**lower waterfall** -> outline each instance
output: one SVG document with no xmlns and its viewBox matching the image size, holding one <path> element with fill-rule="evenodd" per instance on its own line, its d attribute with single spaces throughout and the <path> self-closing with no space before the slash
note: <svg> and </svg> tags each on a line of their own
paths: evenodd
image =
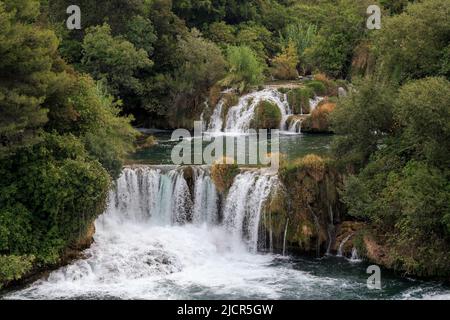
<svg viewBox="0 0 450 320">
<path fill-rule="evenodd" d="M 197 167 L 187 170 L 177 167 L 153 167 L 139 166 L 126 168 L 111 193 L 107 210 L 96 222 L 95 243 L 83 253 L 83 257 L 37 281 L 25 288 L 6 294 L 2 299 L 247 299 L 324 299 L 347 298 L 351 299 L 389 297 L 403 299 L 403 291 L 391 297 L 367 288 L 365 267 L 355 276 L 355 265 L 340 274 L 341 263 L 328 265 L 323 261 L 300 259 L 270 253 L 269 247 L 261 254 L 259 246 L 273 241 L 259 241 L 261 237 L 271 236 L 271 231 L 259 235 L 260 219 L 270 194 L 278 185 L 278 177 L 260 170 L 244 171 L 236 177 L 234 183 L 226 196 L 219 195 L 210 177 L 208 167 Z M 419 288 L 422 296 L 433 293 L 434 288 Z M 416 292 L 413 286 L 407 293 Z M 383 281 L 390 281 L 386 276 Z"/>
</svg>

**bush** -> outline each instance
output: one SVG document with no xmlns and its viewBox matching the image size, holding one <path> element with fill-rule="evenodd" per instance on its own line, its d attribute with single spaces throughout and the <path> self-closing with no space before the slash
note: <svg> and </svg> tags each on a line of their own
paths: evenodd
<svg viewBox="0 0 450 320">
<path fill-rule="evenodd" d="M 139 148 L 150 148 L 158 144 L 158 140 L 153 136 L 151 135 L 146 137 L 144 136 L 142 141 L 137 144 L 139 144 Z"/>
<path fill-rule="evenodd" d="M 272 72 L 273 77 L 280 80 L 293 80 L 297 79 L 299 75 L 297 70 L 297 66 L 299 62 L 299 59 L 297 54 L 296 49 L 292 42 L 286 47 L 284 48 L 282 53 L 274 58 L 272 62 L 274 66 Z"/>
<path fill-rule="evenodd" d="M 34 256 L 16 256 L 12 255 L 8 256 L 0 256 L 0 289 L 2 288 L 2 284 L 8 283 L 9 281 L 18 280 L 26 274 L 32 269 L 34 258 Z"/>
<path fill-rule="evenodd" d="M 43 142 L 31 148 L 23 149 L 13 157 L 3 159 L 0 163 L 0 173 L 2 177 L 0 184 L 0 254 L 13 255 L 32 255 L 36 257 L 36 263 L 43 265 L 49 265 L 57 263 L 64 250 L 79 239 L 93 222 L 104 210 L 110 185 L 110 177 L 107 172 L 98 161 L 91 159 L 78 139 L 71 135 L 61 136 L 54 134 L 45 134 Z"/>
<path fill-rule="evenodd" d="M 235 162 L 228 159 L 223 158 L 221 163 L 215 163 L 211 168 L 211 177 L 218 191 L 222 193 L 227 192 L 232 185 L 235 177 L 239 174 L 239 169 L 237 164 L 228 164 L 226 163 Z"/>
<path fill-rule="evenodd" d="M 241 92 L 243 92 L 249 88 L 249 86 L 256 86 L 262 83 L 264 79 L 263 73 L 264 67 L 259 61 L 253 51 L 248 46 L 229 46 L 227 50 L 228 74 L 220 83 L 222 85 L 227 87 L 232 86 L 236 88 Z"/>
<path fill-rule="evenodd" d="M 334 110 L 337 104 L 327 102 L 321 105 L 311 113 L 310 117 L 305 120 L 302 125 L 302 131 L 305 132 L 323 133 L 327 133 L 331 132 L 330 119 L 330 115 Z"/>
<path fill-rule="evenodd" d="M 321 96 L 326 95 L 328 90 L 327 89 L 324 83 L 320 81 L 316 81 L 310 81 L 306 83 L 306 85 L 307 87 L 312 89 L 316 95 Z"/>
<path fill-rule="evenodd" d="M 310 88 L 296 88 L 289 91 L 287 96 L 288 98 L 288 102 L 294 114 L 310 114 L 310 99 L 314 98 L 314 91 Z"/>
<path fill-rule="evenodd" d="M 279 129 L 282 118 L 281 112 L 277 105 L 268 101 L 261 101 L 256 108 L 255 117 L 253 121 L 252 127 L 256 129 Z"/>
<path fill-rule="evenodd" d="M 337 96 L 338 94 L 338 86 L 336 82 L 328 78 L 325 74 L 320 73 L 313 76 L 315 81 L 323 83 L 326 89 L 325 94 L 329 96 Z"/>
</svg>

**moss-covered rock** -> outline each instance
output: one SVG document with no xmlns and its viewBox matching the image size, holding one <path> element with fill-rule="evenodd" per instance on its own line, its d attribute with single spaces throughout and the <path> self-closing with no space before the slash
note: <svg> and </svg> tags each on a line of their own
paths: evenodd
<svg viewBox="0 0 450 320">
<path fill-rule="evenodd" d="M 311 133 L 330 133 L 332 132 L 330 124 L 330 115 L 335 108 L 337 104 L 329 102 L 325 102 L 317 107 L 311 114 L 310 116 L 303 121 L 302 126 L 302 132 Z"/>
<path fill-rule="evenodd" d="M 294 114 L 310 114 L 310 99 L 314 98 L 314 91 L 310 88 L 295 88 L 288 92 L 287 96 L 289 104 Z"/>
<path fill-rule="evenodd" d="M 158 144 L 158 142 L 156 138 L 154 136 L 150 135 L 151 136 L 142 136 L 138 141 L 138 147 L 139 149 L 150 148 Z"/>
<path fill-rule="evenodd" d="M 268 101 L 261 101 L 257 106 L 255 112 L 255 116 L 252 122 L 252 128 L 257 129 L 278 129 L 281 123 L 282 115 L 280 110 L 277 105 Z"/>
<path fill-rule="evenodd" d="M 311 252 L 318 254 L 324 253 L 329 247 L 332 251 L 335 247 L 337 227 L 341 221 L 342 205 L 338 198 L 338 189 L 341 183 L 341 176 L 334 166 L 333 162 L 314 155 L 310 155 L 288 164 L 280 169 L 279 173 L 282 189 L 273 194 L 262 221 L 264 230 L 271 233 L 273 249 L 280 251 L 283 247 L 286 232 L 286 244 L 289 249 L 306 253 Z"/>
<path fill-rule="evenodd" d="M 219 192 L 223 193 L 227 192 L 232 185 L 235 177 L 240 173 L 239 169 L 237 164 L 229 164 L 227 163 L 234 162 L 229 159 L 224 159 L 219 162 L 214 164 L 211 168 L 211 177 L 216 187 Z"/>
</svg>

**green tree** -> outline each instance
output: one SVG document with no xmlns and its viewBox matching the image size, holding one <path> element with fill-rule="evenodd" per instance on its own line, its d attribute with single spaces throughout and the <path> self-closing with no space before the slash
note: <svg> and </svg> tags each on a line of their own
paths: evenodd
<svg viewBox="0 0 450 320">
<path fill-rule="evenodd" d="M 148 57 L 147 52 L 143 49 L 136 49 L 133 44 L 125 40 L 112 36 L 110 27 L 106 24 L 102 26 L 91 27 L 87 30 L 83 42 L 83 57 L 82 62 L 83 68 L 91 74 L 96 80 L 106 80 L 109 88 L 113 94 L 128 92 L 137 93 L 141 93 L 143 89 L 140 81 L 136 74 L 139 70 L 151 67 L 153 63 Z"/>
<path fill-rule="evenodd" d="M 407 152 L 414 155 L 414 159 L 427 161 L 431 164 L 443 168 L 450 168 L 450 161 L 448 153 L 450 149 L 450 106 L 450 82 L 443 78 L 435 78 L 427 78 L 407 83 L 400 89 L 399 94 L 394 104 L 395 121 L 402 131 L 400 145 L 404 146 Z"/>
<path fill-rule="evenodd" d="M 282 34 L 280 31 L 280 42 L 283 48 L 287 48 L 290 44 L 294 45 L 297 51 L 297 54 L 303 70 L 306 71 L 308 67 L 305 62 L 305 51 L 313 45 L 317 32 L 317 27 L 314 25 L 309 25 L 306 27 L 300 24 L 291 24 L 286 26 L 285 30 Z"/>
<path fill-rule="evenodd" d="M 448 156 L 450 133 L 449 126 L 450 82 L 442 78 L 427 78 L 409 82 L 391 95 L 391 105 L 387 104 L 377 88 L 373 89 L 372 96 L 375 100 L 372 107 L 366 103 L 369 94 L 368 87 L 373 87 L 372 82 L 359 87 L 355 97 L 351 97 L 338 107 L 333 116 L 336 128 L 344 130 L 337 146 L 338 155 L 356 153 L 359 160 L 363 155 L 365 165 L 356 176 L 351 176 L 347 179 L 342 195 L 343 202 L 347 205 L 349 214 L 359 219 L 363 219 L 370 223 L 375 233 L 388 251 L 388 266 L 413 274 L 427 276 L 448 276 L 450 261 L 450 206 L 449 163 Z M 384 118 L 379 114 L 385 114 L 389 107 L 391 116 Z M 354 122 L 358 116 L 362 126 Z M 363 144 L 368 144 L 368 148 L 364 149 Z M 346 114 L 348 124 L 344 124 Z"/>
<path fill-rule="evenodd" d="M 332 77 L 339 78 L 337 77 L 345 78 L 349 74 L 354 50 L 360 40 L 363 39 L 366 31 L 366 25 L 365 12 L 367 8 L 367 1 L 359 2 L 355 5 L 355 1 L 341 0 L 330 7 L 324 6 L 324 8 L 328 8 L 328 13 L 319 24 L 319 31 L 312 46 L 305 51 L 306 63 L 312 66 Z"/>
<path fill-rule="evenodd" d="M 383 32 L 379 32 L 375 45 L 378 58 L 377 64 L 381 67 L 383 74 L 401 82 L 407 81 L 409 79 L 414 79 L 441 74 L 448 75 L 443 66 L 448 48 L 450 29 L 450 11 L 442 9 L 448 7 L 448 0 L 428 0 L 408 5 L 404 13 L 392 17 L 388 17 L 383 20 Z"/>
<path fill-rule="evenodd" d="M 203 110 L 203 99 L 211 87 L 224 77 L 226 64 L 225 60 L 220 49 L 212 42 L 204 39 L 197 29 L 193 29 L 186 37 L 179 40 L 179 49 L 184 58 L 184 64 L 176 71 L 171 85 L 174 104 L 170 112 L 171 116 L 171 120 L 182 117 L 190 118 L 199 115 Z"/>
<path fill-rule="evenodd" d="M 381 83 L 374 79 L 365 79 L 357 83 L 357 92 L 351 92 L 347 98 L 340 101 L 331 116 L 332 126 L 332 130 L 338 135 L 334 144 L 334 150 L 337 158 L 352 162 L 359 166 L 366 164 L 370 157 L 384 141 L 387 136 L 394 129 L 393 118 L 392 103 L 395 96 L 395 89 L 389 85 Z"/>
<path fill-rule="evenodd" d="M 287 47 L 284 48 L 282 52 L 274 58 L 272 62 L 273 66 L 272 75 L 277 79 L 286 80 L 290 80 L 297 79 L 299 75 L 297 70 L 297 66 L 299 62 L 299 58 L 297 54 L 297 50 L 294 44 L 290 43 Z"/>
<path fill-rule="evenodd" d="M 231 46 L 227 48 L 228 75 L 220 82 L 225 86 L 236 86 L 241 92 L 246 90 L 250 86 L 259 84 L 264 80 L 263 71 L 264 68 L 261 64 L 253 51 L 249 47 L 243 46 Z"/>
<path fill-rule="evenodd" d="M 47 121 L 47 110 L 42 107 L 49 86 L 56 75 L 52 68 L 57 49 L 58 42 L 54 34 L 49 30 L 35 27 L 32 23 L 39 14 L 39 3 L 35 1 L 2 1 L 0 5 L 0 132 L 0 157 L 13 152 L 18 147 L 34 143 L 38 135 L 40 126 Z"/>
<path fill-rule="evenodd" d="M 137 49 L 144 49 L 149 57 L 151 57 L 154 51 L 154 47 L 153 46 L 157 39 L 157 37 L 154 31 L 153 25 L 149 19 L 141 16 L 135 16 L 127 23 L 127 27 L 125 35 L 126 39 L 132 43 Z"/>
</svg>

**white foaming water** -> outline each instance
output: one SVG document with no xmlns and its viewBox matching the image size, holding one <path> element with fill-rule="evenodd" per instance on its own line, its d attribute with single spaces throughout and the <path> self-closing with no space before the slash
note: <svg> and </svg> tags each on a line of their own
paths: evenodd
<svg viewBox="0 0 450 320">
<path fill-rule="evenodd" d="M 298 134 L 296 133 L 301 133 L 302 120 L 299 119 L 297 120 L 292 121 L 290 125 L 289 124 L 288 132 Z"/>
<path fill-rule="evenodd" d="M 262 175 L 258 172 L 249 171 L 237 176 L 234 183 L 229 192 L 224 210 L 224 224 L 233 236 L 232 241 L 238 243 L 243 241 L 246 242 L 251 251 L 256 252 L 258 248 L 258 233 L 260 222 L 261 214 L 272 190 L 276 187 L 277 181 L 277 177 L 270 174 Z"/>
<path fill-rule="evenodd" d="M 288 102 L 287 95 L 282 93 L 275 89 L 265 89 L 261 91 L 256 91 L 245 95 L 240 98 L 237 105 L 230 108 L 224 116 L 224 99 L 221 99 L 216 106 L 210 119 L 207 132 L 212 133 L 225 133 L 232 134 L 247 133 L 251 128 L 251 123 L 255 116 L 255 112 L 258 105 L 261 101 L 267 101 L 276 105 L 281 113 L 280 131 L 287 133 L 296 134 L 301 133 L 301 120 L 294 121 L 288 128 L 287 123 L 288 117 L 294 114 Z M 320 102 L 324 101 L 324 97 L 316 97 L 310 101 L 311 112 L 316 109 Z"/>
<path fill-rule="evenodd" d="M 310 99 L 310 112 L 314 111 L 317 107 L 324 99 L 325 98 L 317 96 L 313 99 Z"/>
<path fill-rule="evenodd" d="M 237 176 L 224 205 L 230 211 L 230 202 L 239 203 L 238 219 L 231 219 L 226 223 L 220 223 L 219 196 L 206 168 L 193 168 L 193 197 L 181 168 L 154 168 L 142 166 L 124 169 L 115 190 L 111 191 L 108 209 L 96 222 L 95 244 L 83 254 L 87 257 L 51 273 L 48 279 L 38 281 L 26 289 L 11 294 L 5 298 L 32 299 L 114 298 L 129 299 L 167 299 L 230 297 L 279 298 L 281 293 L 277 281 L 286 281 L 286 277 L 293 277 L 292 272 L 309 286 L 318 281 L 315 277 L 296 271 L 272 266 L 275 256 L 255 254 L 260 213 L 271 190 L 277 180 L 275 176 L 261 174 L 257 171 L 244 173 Z M 240 236 L 236 228 L 239 224 L 243 227 Z M 334 281 L 327 279 L 318 282 L 326 284 Z M 247 187 L 240 194 L 241 184 Z M 231 215 L 227 210 L 227 218 Z"/>
<path fill-rule="evenodd" d="M 340 276 L 332 277 L 326 272 L 320 276 L 299 270 L 289 259 L 270 254 L 263 255 L 256 253 L 259 220 L 271 192 L 278 184 L 278 177 L 259 171 L 248 171 L 237 176 L 224 202 L 220 205 L 220 198 L 208 174 L 208 168 L 193 168 L 192 185 L 185 178 L 185 172 L 180 168 L 166 168 L 135 167 L 125 169 L 110 197 L 107 211 L 96 222 L 95 244 L 84 252 L 84 258 L 51 273 L 47 279 L 40 280 L 22 290 L 10 293 L 2 298 L 11 299 L 320 299 L 357 298 L 370 293 L 365 286 L 366 278 L 365 270 L 361 270 L 362 275 L 361 281 Z M 435 294 L 444 293 L 437 290 Z"/>
<path fill-rule="evenodd" d="M 350 239 L 354 234 L 353 233 L 349 235 L 340 243 L 337 254 L 338 257 L 343 257 L 343 250 L 345 245 Z"/>
<path fill-rule="evenodd" d="M 250 93 L 241 97 L 237 105 L 230 108 L 227 113 L 224 129 L 223 127 L 224 121 L 222 117 L 223 109 L 223 100 L 220 101 L 216 107 L 210 120 L 209 129 L 210 132 L 220 132 L 223 128 L 225 132 L 232 133 L 245 133 L 249 131 L 251 122 L 254 118 L 256 106 L 262 101 L 268 101 L 275 104 L 280 110 L 282 117 L 280 125 L 280 130 L 285 130 L 286 123 L 287 119 L 292 113 L 291 109 L 288 104 L 286 94 L 282 94 L 278 90 L 270 89 L 266 89 L 264 90 Z"/>
<path fill-rule="evenodd" d="M 221 132 L 223 128 L 223 119 L 222 115 L 223 111 L 223 106 L 225 101 L 222 98 L 218 103 L 214 110 L 212 116 L 211 114 L 210 122 L 208 128 L 208 132 Z"/>
<path fill-rule="evenodd" d="M 195 185 L 194 188 L 194 201 L 192 222 L 195 224 L 207 223 L 209 225 L 217 225 L 219 221 L 219 196 L 214 184 L 208 172 L 201 168 L 193 168 Z"/>
</svg>

